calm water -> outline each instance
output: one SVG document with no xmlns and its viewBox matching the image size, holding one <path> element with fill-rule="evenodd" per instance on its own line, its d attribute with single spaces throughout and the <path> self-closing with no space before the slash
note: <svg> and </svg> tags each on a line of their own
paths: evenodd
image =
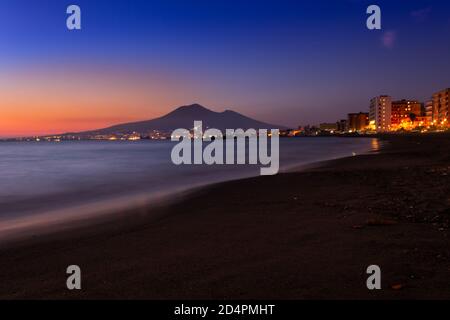
<svg viewBox="0 0 450 320">
<path fill-rule="evenodd" d="M 19 220 L 23 222 L 28 218 L 51 212 L 58 215 L 58 209 L 74 207 L 85 204 L 114 199 L 124 199 L 133 195 L 144 194 L 149 201 L 162 195 L 210 183 L 239 178 L 259 175 L 260 165 L 248 166 L 205 166 L 173 165 L 170 159 L 170 153 L 174 143 L 166 141 L 114 142 L 85 141 L 54 143 L 40 142 L 0 143 L 0 230 Z M 377 147 L 377 141 L 373 139 L 349 138 L 304 138 L 300 139 L 280 139 L 280 168 L 284 169 L 313 162 L 352 155 L 352 153 L 365 153 Z"/>
</svg>

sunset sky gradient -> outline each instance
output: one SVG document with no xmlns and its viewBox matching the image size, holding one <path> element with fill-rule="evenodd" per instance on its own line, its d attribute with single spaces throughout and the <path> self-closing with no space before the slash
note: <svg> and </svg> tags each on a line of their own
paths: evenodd
<svg viewBox="0 0 450 320">
<path fill-rule="evenodd" d="M 122 122 L 149 119 L 165 114 L 177 106 L 197 102 L 218 111 L 232 109 L 263 121 L 291 126 L 338 120 L 348 113 L 367 110 L 370 97 L 381 94 L 391 94 L 394 98 L 427 99 L 433 92 L 450 86 L 450 2 L 445 0 L 426 1 L 410 0 L 376 1 L 382 8 L 382 31 L 370 31 L 365 28 L 366 8 L 373 1 L 355 0 L 329 1 L 223 1 L 75 0 L 70 2 L 58 0 L 1 0 L 0 6 L 0 137 L 49 134 L 98 128 Z M 69 4 L 78 4 L 82 10 L 82 31 L 70 31 L 65 28 L 66 9 Z"/>
</svg>

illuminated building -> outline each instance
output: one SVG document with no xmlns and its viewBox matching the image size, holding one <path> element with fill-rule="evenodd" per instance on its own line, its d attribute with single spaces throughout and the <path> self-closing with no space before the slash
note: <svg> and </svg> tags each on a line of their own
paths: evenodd
<svg viewBox="0 0 450 320">
<path fill-rule="evenodd" d="M 347 127 L 347 131 L 352 132 L 358 132 L 363 131 L 367 129 L 369 125 L 369 113 L 366 113 L 361 112 L 357 113 L 349 113 L 348 116 Z"/>
<path fill-rule="evenodd" d="M 391 127 L 391 118 L 392 98 L 386 95 L 382 95 L 371 99 L 370 106 L 369 121 L 377 132 L 382 132 L 389 131 Z"/>
<path fill-rule="evenodd" d="M 432 100 L 425 102 L 425 115 L 427 124 L 430 125 L 432 124 L 434 119 L 433 118 L 433 102 Z"/>
<path fill-rule="evenodd" d="M 420 102 L 413 100 L 406 100 L 405 99 L 401 100 L 392 102 L 391 111 L 391 129 L 397 129 L 401 128 L 405 129 L 409 129 L 416 126 L 416 120 L 420 119 L 423 123 L 423 116 L 422 105 Z"/>
<path fill-rule="evenodd" d="M 435 122 L 439 126 L 449 127 L 450 117 L 450 107 L 449 102 L 450 88 L 448 88 L 433 94 L 433 121 L 437 121 Z"/>
</svg>

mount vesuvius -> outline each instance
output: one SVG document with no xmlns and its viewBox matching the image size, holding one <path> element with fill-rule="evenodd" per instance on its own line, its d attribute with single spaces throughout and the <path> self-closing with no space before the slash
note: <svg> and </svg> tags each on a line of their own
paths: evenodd
<svg viewBox="0 0 450 320">
<path fill-rule="evenodd" d="M 223 131 L 226 129 L 235 129 L 240 128 L 245 130 L 250 128 L 259 129 L 283 129 L 286 127 L 266 123 L 253 119 L 236 112 L 229 110 L 221 112 L 215 112 L 204 107 L 198 104 L 183 106 L 177 108 L 173 111 L 161 117 L 155 119 L 143 121 L 120 124 L 101 129 L 77 133 L 79 135 L 90 135 L 122 134 L 127 134 L 135 132 L 143 134 L 153 130 L 169 132 L 179 128 L 184 128 L 188 129 L 192 128 L 194 121 L 202 120 L 203 124 L 203 128 L 215 128 Z"/>
</svg>

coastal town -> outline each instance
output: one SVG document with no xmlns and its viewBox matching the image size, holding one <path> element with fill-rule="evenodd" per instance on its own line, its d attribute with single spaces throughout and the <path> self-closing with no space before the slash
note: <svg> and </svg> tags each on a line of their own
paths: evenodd
<svg viewBox="0 0 450 320">
<path fill-rule="evenodd" d="M 423 102 L 405 98 L 396 101 L 392 96 L 386 95 L 382 95 L 372 98 L 370 101 L 368 110 L 357 113 L 349 113 L 345 119 L 341 119 L 332 123 L 322 123 L 317 126 L 301 126 L 296 129 L 289 129 L 281 132 L 281 136 L 307 136 L 330 135 L 364 135 L 382 133 L 401 133 L 416 132 L 420 133 L 433 132 L 442 132 L 450 129 L 450 106 L 449 102 L 450 88 L 433 93 L 429 101 Z"/>
<path fill-rule="evenodd" d="M 369 100 L 367 110 L 356 113 L 348 113 L 346 118 L 340 119 L 335 122 L 324 122 L 317 125 L 308 125 L 280 130 L 280 137 L 349 136 L 361 136 L 390 133 L 394 134 L 413 133 L 443 132 L 450 130 L 450 88 L 446 88 L 431 95 L 429 100 L 425 102 L 404 98 L 398 100 L 389 95 L 379 95 Z M 95 131 L 86 133 L 70 133 L 59 135 L 40 136 L 3 139 L 9 141 L 38 141 L 57 142 L 69 140 L 135 141 L 140 140 L 171 140 L 172 130 L 151 130 L 147 132 L 133 132 L 96 133 Z"/>
</svg>

